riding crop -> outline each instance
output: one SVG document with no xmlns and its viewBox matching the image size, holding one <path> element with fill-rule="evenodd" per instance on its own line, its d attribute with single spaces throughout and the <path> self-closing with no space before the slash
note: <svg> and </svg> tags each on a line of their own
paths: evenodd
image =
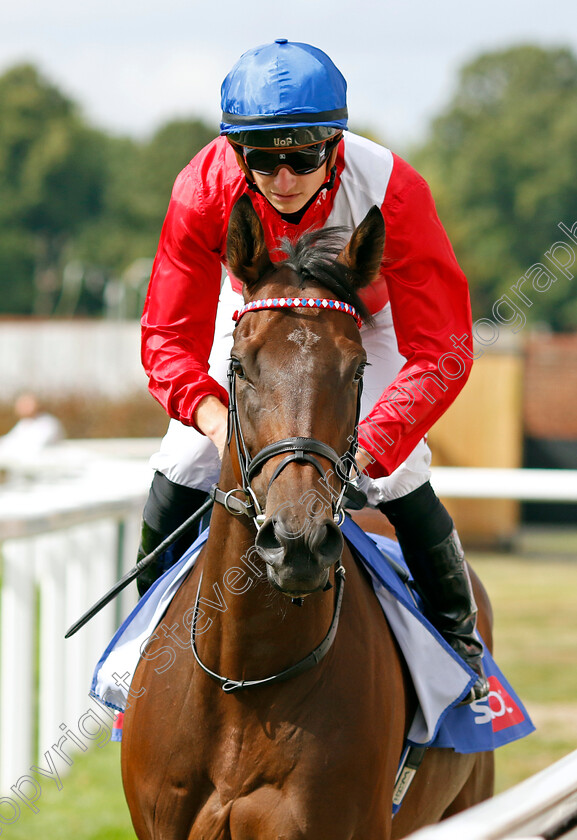
<svg viewBox="0 0 577 840">
<path fill-rule="evenodd" d="M 181 537 L 185 535 L 195 523 L 199 521 L 202 517 L 213 505 L 213 499 L 209 498 L 204 504 L 151 552 L 143 558 L 130 570 L 106 593 L 69 628 L 65 635 L 66 639 L 72 636 L 113 599 L 130 583 L 136 578 L 160 555 Z"/>
</svg>

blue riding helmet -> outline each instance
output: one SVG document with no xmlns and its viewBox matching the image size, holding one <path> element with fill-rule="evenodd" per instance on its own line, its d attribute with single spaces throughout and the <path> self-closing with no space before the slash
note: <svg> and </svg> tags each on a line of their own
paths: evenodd
<svg viewBox="0 0 577 840">
<path fill-rule="evenodd" d="M 222 120 L 220 134 L 233 135 L 230 139 L 247 146 L 271 147 L 285 144 L 286 136 L 291 136 L 290 146 L 302 146 L 328 139 L 347 128 L 346 81 L 329 57 L 321 50 L 307 44 L 294 42 L 281 38 L 270 44 L 260 46 L 244 53 L 225 79 L 221 89 Z M 276 143 L 276 133 L 282 140 Z"/>
</svg>

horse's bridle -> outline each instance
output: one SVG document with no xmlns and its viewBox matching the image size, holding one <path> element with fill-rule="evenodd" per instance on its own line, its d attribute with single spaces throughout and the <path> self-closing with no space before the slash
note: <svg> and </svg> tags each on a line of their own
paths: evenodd
<svg viewBox="0 0 577 840">
<path fill-rule="evenodd" d="M 335 592 L 335 607 L 332 620 L 328 630 L 322 642 L 308 655 L 294 664 L 271 676 L 254 680 L 235 680 L 219 674 L 209 669 L 202 661 L 199 655 L 196 643 L 196 628 L 202 580 L 202 572 L 200 577 L 195 604 L 191 629 L 191 647 L 197 663 L 206 674 L 221 685 L 222 690 L 226 693 L 233 693 L 241 689 L 267 686 L 290 679 L 312 668 L 322 660 L 333 644 L 338 627 L 344 589 L 345 570 L 340 562 L 335 570 L 336 587 Z"/>
<path fill-rule="evenodd" d="M 224 492 L 215 484 L 211 490 L 211 497 L 233 515 L 247 515 L 252 519 L 258 532 L 266 518 L 251 483 L 270 459 L 286 453 L 285 458 L 277 465 L 269 482 L 267 492 L 280 473 L 292 462 L 312 464 L 328 487 L 328 475 L 315 455 L 322 457 L 330 462 L 342 485 L 338 498 L 331 501 L 334 520 L 340 525 L 344 517 L 342 505 L 346 489 L 351 482 L 350 471 L 355 465 L 355 456 L 358 446 L 357 428 L 360 417 L 362 389 L 362 377 L 358 380 L 357 403 L 354 431 L 347 451 L 341 456 L 329 445 L 314 438 L 294 436 L 266 445 L 252 458 L 245 442 L 238 413 L 236 394 L 236 373 L 232 357 L 228 368 L 229 400 L 227 446 L 236 448 L 240 473 L 237 477 L 240 487 Z M 245 688 L 269 685 L 292 678 L 316 665 L 327 653 L 335 639 L 342 603 L 345 571 L 340 561 L 335 569 L 336 592 L 333 619 L 324 639 L 307 657 L 278 673 L 259 680 L 233 680 L 211 671 L 201 660 L 196 645 L 196 627 L 202 575 L 198 587 L 191 630 L 191 645 L 196 661 L 206 674 L 220 683 L 223 691 L 230 693 Z M 337 309 L 352 315 L 360 327 L 360 319 L 353 307 L 342 302 L 313 299 L 280 298 L 252 302 L 235 314 L 234 318 L 237 322 L 245 312 L 276 308 L 291 308 L 302 305 Z M 239 492 L 244 494 L 244 500 L 236 497 Z M 303 599 L 292 599 L 301 603 Z"/>
<path fill-rule="evenodd" d="M 358 424 L 360 417 L 362 390 L 362 377 L 358 382 L 356 417 L 349 448 L 343 455 L 339 455 L 332 447 L 318 439 L 298 436 L 286 438 L 263 447 L 256 456 L 251 457 L 246 445 L 238 413 L 236 394 L 236 375 L 232 357 L 228 368 L 229 404 L 227 445 L 236 448 L 240 472 L 239 479 L 240 488 L 224 492 L 216 484 L 211 491 L 213 499 L 223 505 L 233 515 L 246 515 L 252 518 L 258 531 L 265 517 L 258 499 L 251 486 L 253 480 L 260 472 L 267 461 L 278 455 L 288 453 L 276 468 L 269 482 L 267 493 L 272 484 L 289 463 L 295 462 L 312 464 L 328 487 L 328 476 L 315 454 L 327 459 L 341 482 L 341 489 L 336 499 L 332 498 L 332 508 L 335 521 L 340 524 L 344 515 L 342 508 L 345 492 L 351 481 L 350 471 L 355 467 L 355 457 L 358 446 Z M 244 314 L 269 309 L 285 309 L 297 306 L 335 309 L 346 312 L 360 324 L 359 316 L 352 306 L 343 302 L 303 298 L 277 298 L 258 301 L 252 301 L 234 315 L 237 323 Z M 244 500 L 237 498 L 238 493 L 244 493 Z"/>
<path fill-rule="evenodd" d="M 267 492 L 280 473 L 292 462 L 312 464 L 328 487 L 328 475 L 315 455 L 321 456 L 330 462 L 334 471 L 341 481 L 341 489 L 336 499 L 332 498 L 332 509 L 335 520 L 339 525 L 344 515 L 342 505 L 345 492 L 351 480 L 345 473 L 345 469 L 350 472 L 355 463 L 355 456 L 358 446 L 357 429 L 360 413 L 362 390 L 362 378 L 358 383 L 357 407 L 354 431 L 347 451 L 341 456 L 329 445 L 314 438 L 296 436 L 283 439 L 265 446 L 254 457 L 250 456 L 245 441 L 238 413 L 236 395 L 236 377 L 232 358 L 228 370 L 229 394 L 228 430 L 227 442 L 228 446 L 234 445 L 238 454 L 238 462 L 240 470 L 240 488 L 225 492 L 215 485 L 211 492 L 214 500 L 222 504 L 233 515 L 246 515 L 252 518 L 258 531 L 262 525 L 265 517 L 258 499 L 251 485 L 253 480 L 260 472 L 267 461 L 276 456 L 287 453 L 285 457 L 276 467 L 268 485 Z M 235 494 L 243 492 L 245 499 L 241 500 Z"/>
</svg>

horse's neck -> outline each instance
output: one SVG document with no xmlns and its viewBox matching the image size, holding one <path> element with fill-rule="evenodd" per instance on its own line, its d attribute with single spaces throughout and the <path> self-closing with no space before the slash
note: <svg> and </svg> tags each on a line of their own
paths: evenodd
<svg viewBox="0 0 577 840">
<path fill-rule="evenodd" d="M 198 637 L 199 652 L 209 667 L 230 678 L 261 678 L 292 664 L 308 654 L 322 640 L 331 622 L 334 604 L 333 590 L 308 596 L 301 607 L 292 604 L 290 598 L 274 590 L 267 578 L 266 565 L 260 558 L 254 546 L 255 528 L 247 516 L 232 516 L 221 504 L 214 504 L 209 536 L 203 555 L 203 573 L 199 605 L 205 614 L 199 620 L 199 627 L 208 629 Z M 236 486 L 230 465 L 225 461 L 218 486 L 225 490 Z"/>
</svg>

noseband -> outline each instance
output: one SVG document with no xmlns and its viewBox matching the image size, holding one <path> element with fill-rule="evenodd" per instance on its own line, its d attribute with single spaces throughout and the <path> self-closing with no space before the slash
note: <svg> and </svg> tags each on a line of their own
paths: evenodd
<svg viewBox="0 0 577 840">
<path fill-rule="evenodd" d="M 229 399 L 228 428 L 227 444 L 229 448 L 234 437 L 239 460 L 241 489 L 224 492 L 217 485 L 213 486 L 211 493 L 214 500 L 222 504 L 233 515 L 246 515 L 252 518 L 258 531 L 266 518 L 251 485 L 253 480 L 271 458 L 287 453 L 285 457 L 275 469 L 267 488 L 267 494 L 272 484 L 289 463 L 295 462 L 312 464 L 328 487 L 329 474 L 337 473 L 342 485 L 338 498 L 331 501 L 334 520 L 340 525 L 344 516 L 342 505 L 344 496 L 350 481 L 346 474 L 355 463 L 355 456 L 358 446 L 357 428 L 360 416 L 362 389 L 362 378 L 358 382 L 357 405 L 354 430 L 348 450 L 341 456 L 329 445 L 314 438 L 294 436 L 264 446 L 252 459 L 246 446 L 238 413 L 236 394 L 236 376 L 231 358 L 228 369 Z M 245 313 L 271 309 L 291 309 L 297 307 L 332 309 L 345 312 L 353 317 L 360 327 L 361 320 L 354 307 L 345 302 L 314 298 L 274 298 L 249 302 L 232 316 L 237 323 Z M 319 455 L 329 461 L 333 469 L 326 472 L 315 455 Z M 240 500 L 235 494 L 244 493 L 245 500 Z"/>
</svg>

